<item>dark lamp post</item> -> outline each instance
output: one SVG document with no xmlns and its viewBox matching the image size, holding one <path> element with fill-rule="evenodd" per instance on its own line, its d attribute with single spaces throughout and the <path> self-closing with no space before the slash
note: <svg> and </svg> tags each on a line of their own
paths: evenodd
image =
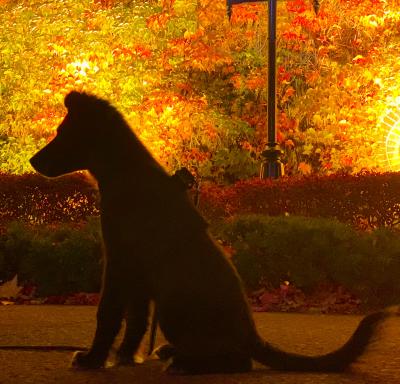
<svg viewBox="0 0 400 384">
<path fill-rule="evenodd" d="M 276 129 L 276 20 L 277 0 L 227 0 L 227 13 L 230 19 L 233 5 L 242 3 L 268 1 L 268 89 L 267 112 L 267 147 L 262 153 L 262 162 L 260 172 L 260 178 L 278 178 L 284 174 L 284 168 L 280 159 L 282 154 L 277 142 Z M 318 12 L 319 4 L 319 0 L 313 0 L 313 5 L 315 12 Z"/>
</svg>

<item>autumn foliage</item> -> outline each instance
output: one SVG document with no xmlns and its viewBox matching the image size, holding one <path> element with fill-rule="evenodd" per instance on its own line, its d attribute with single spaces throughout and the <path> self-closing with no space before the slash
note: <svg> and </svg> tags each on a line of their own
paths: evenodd
<svg viewBox="0 0 400 384">
<path fill-rule="evenodd" d="M 65 111 L 61 101 L 71 89 L 86 90 L 111 100 L 121 111 L 144 142 L 169 171 L 186 166 L 203 178 L 230 182 L 256 175 L 266 138 L 267 40 L 266 3 L 234 5 L 231 21 L 227 19 L 225 0 L 71 1 L 44 3 L 38 0 L 0 2 L 0 65 L 2 72 L 0 79 L 0 171 L 21 174 L 31 170 L 27 158 L 51 138 Z M 400 97 L 397 53 L 400 19 L 397 0 L 324 0 L 316 15 L 309 0 L 289 0 L 278 4 L 278 140 L 285 153 L 284 160 L 287 174 L 326 174 L 385 169 L 385 140 L 388 128 L 380 122 L 388 107 L 397 108 Z"/>
</svg>

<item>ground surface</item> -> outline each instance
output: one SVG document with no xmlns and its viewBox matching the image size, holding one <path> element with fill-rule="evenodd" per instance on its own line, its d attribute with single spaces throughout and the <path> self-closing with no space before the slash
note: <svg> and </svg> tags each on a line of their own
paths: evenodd
<svg viewBox="0 0 400 384">
<path fill-rule="evenodd" d="M 400 383 L 400 317 L 388 321 L 382 332 L 382 340 L 374 346 L 366 356 L 363 362 L 356 365 L 351 373 L 341 374 L 307 374 L 274 372 L 255 363 L 253 372 L 245 374 L 228 375 L 186 376 L 169 376 L 162 372 L 162 362 L 151 360 L 137 367 L 111 368 L 96 371 L 75 371 L 68 368 L 71 352 L 42 352 L 0 351 L 0 384 L 44 384 L 48 383 L 67 384 L 111 384 L 115 383 L 202 384 L 303 384 L 323 384 Z M 0 310 L 0 345 L 16 344 L 20 345 L 37 344 L 70 344 L 88 346 L 93 335 L 95 324 L 95 307 L 83 306 L 2 306 Z M 356 316 L 337 316 L 257 313 L 255 316 L 259 331 L 268 340 L 288 350 L 311 354 L 323 353 L 339 346 L 352 333 L 360 318 Z M 157 341 L 161 342 L 160 334 Z"/>
</svg>

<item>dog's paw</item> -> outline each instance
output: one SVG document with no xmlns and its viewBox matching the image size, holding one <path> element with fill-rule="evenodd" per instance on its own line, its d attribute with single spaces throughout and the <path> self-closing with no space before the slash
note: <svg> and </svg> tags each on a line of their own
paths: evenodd
<svg viewBox="0 0 400 384">
<path fill-rule="evenodd" d="M 73 354 L 72 362 L 71 363 L 71 367 L 75 369 L 96 369 L 103 368 L 105 363 L 103 359 L 99 359 L 94 356 L 88 352 L 78 351 Z"/>
<path fill-rule="evenodd" d="M 160 360 L 165 361 L 169 360 L 169 359 L 174 357 L 176 354 L 176 350 L 174 346 L 170 344 L 164 344 L 156 349 L 154 352 L 154 353 Z"/>
<path fill-rule="evenodd" d="M 144 360 L 143 356 L 137 355 L 133 355 L 135 356 L 122 354 L 117 354 L 116 357 L 115 361 L 115 365 L 120 366 L 133 366 L 143 364 Z"/>
</svg>

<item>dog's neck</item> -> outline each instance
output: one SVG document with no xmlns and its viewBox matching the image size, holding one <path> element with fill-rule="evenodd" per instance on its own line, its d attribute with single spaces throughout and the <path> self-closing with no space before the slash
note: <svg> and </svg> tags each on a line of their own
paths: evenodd
<svg viewBox="0 0 400 384">
<path fill-rule="evenodd" d="M 92 175 L 97 181 L 102 201 L 110 201 L 123 198 L 121 194 L 128 196 L 133 197 L 138 193 L 145 193 L 144 189 L 150 194 L 157 193 L 164 188 L 166 182 L 169 183 L 169 175 L 156 163 L 149 162 L 145 164 L 138 162 L 121 161 L 119 162 L 111 162 L 98 166 L 94 169 L 89 170 Z M 152 182 L 144 182 L 150 180 Z"/>
</svg>

